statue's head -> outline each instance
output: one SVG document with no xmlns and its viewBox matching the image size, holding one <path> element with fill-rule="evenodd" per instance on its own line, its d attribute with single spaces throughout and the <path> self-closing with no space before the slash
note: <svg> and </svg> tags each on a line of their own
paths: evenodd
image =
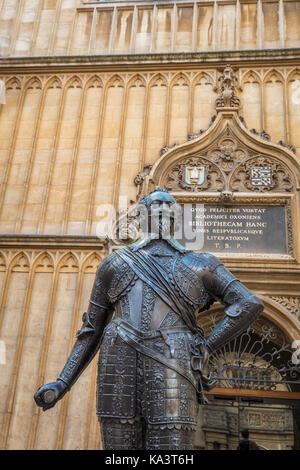
<svg viewBox="0 0 300 470">
<path fill-rule="evenodd" d="M 142 199 L 139 204 L 139 216 L 142 230 L 147 233 L 155 233 L 160 238 L 166 238 L 173 234 L 174 230 L 174 223 L 177 204 L 175 198 L 164 189 L 160 188 L 157 188 Z"/>
</svg>

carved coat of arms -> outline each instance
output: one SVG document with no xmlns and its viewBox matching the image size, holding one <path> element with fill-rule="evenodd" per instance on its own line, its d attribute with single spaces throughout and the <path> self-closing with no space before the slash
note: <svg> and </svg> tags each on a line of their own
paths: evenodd
<svg viewBox="0 0 300 470">
<path fill-rule="evenodd" d="M 199 185 L 203 184 L 205 176 L 205 167 L 203 166 L 193 166 L 187 165 L 185 168 L 185 182 L 190 185 Z"/>
<path fill-rule="evenodd" d="M 254 186 L 270 186 L 272 183 L 272 171 L 271 167 L 268 167 L 265 166 L 261 167 L 253 167 L 251 170 L 251 184 Z"/>
</svg>

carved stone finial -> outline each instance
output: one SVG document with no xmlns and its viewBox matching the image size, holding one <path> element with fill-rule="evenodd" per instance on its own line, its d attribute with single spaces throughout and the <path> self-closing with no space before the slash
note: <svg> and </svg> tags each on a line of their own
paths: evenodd
<svg viewBox="0 0 300 470">
<path fill-rule="evenodd" d="M 134 182 L 135 186 L 139 187 L 138 193 L 136 197 L 136 201 L 138 201 L 142 191 L 145 178 L 150 172 L 152 168 L 152 165 L 145 165 L 142 171 L 137 174 L 134 179 Z"/>
<path fill-rule="evenodd" d="M 222 75 L 218 79 L 218 84 L 215 90 L 219 92 L 219 96 L 216 101 L 216 106 L 217 110 L 227 107 L 239 109 L 240 104 L 240 100 L 235 93 L 236 89 L 240 89 L 238 84 L 238 80 L 231 65 L 227 65 L 223 71 Z"/>
<path fill-rule="evenodd" d="M 187 141 L 193 140 L 199 137 L 204 133 L 207 131 L 201 129 L 198 133 L 192 133 L 188 134 L 187 139 L 189 140 Z"/>
<path fill-rule="evenodd" d="M 239 118 L 243 125 L 247 128 L 248 128 L 248 127 L 244 118 L 245 117 L 239 116 Z"/>
<path fill-rule="evenodd" d="M 171 146 L 165 146 L 161 148 L 160 153 L 160 157 L 164 155 L 166 153 L 171 149 L 177 146 L 179 144 L 175 143 Z"/>
<path fill-rule="evenodd" d="M 280 145 L 290 150 L 295 154 L 296 154 L 296 150 L 295 146 L 291 145 L 286 143 L 281 140 L 278 143 L 278 145 Z"/>
</svg>

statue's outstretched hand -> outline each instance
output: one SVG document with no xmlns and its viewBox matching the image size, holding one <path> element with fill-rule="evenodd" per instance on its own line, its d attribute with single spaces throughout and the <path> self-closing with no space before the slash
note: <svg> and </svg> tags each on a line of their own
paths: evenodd
<svg viewBox="0 0 300 470">
<path fill-rule="evenodd" d="M 60 380 L 55 381 L 57 382 L 50 383 L 43 386 L 38 389 L 34 396 L 35 401 L 37 405 L 43 408 L 43 412 L 53 407 L 65 394 L 68 390 L 68 386 Z"/>
</svg>

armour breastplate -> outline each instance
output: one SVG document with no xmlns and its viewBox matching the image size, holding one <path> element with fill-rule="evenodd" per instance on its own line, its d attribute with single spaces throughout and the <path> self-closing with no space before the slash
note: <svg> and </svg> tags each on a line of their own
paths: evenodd
<svg viewBox="0 0 300 470">
<path fill-rule="evenodd" d="M 167 305 L 163 303 L 156 292 L 144 282 L 142 282 L 124 260 L 118 257 L 115 261 L 115 266 L 114 273 L 108 294 L 111 302 L 116 304 L 116 311 L 119 316 L 145 331 L 151 329 L 158 328 L 162 321 L 175 324 L 181 323 L 175 313 L 171 311 Z M 154 241 L 147 248 L 147 252 L 156 258 L 158 262 L 164 269 L 166 280 L 175 291 L 178 297 L 197 311 L 201 311 L 208 307 L 212 300 L 201 279 L 201 270 L 205 271 L 207 268 L 204 257 L 190 253 L 179 253 L 173 248 L 168 246 L 166 242 Z"/>
</svg>

